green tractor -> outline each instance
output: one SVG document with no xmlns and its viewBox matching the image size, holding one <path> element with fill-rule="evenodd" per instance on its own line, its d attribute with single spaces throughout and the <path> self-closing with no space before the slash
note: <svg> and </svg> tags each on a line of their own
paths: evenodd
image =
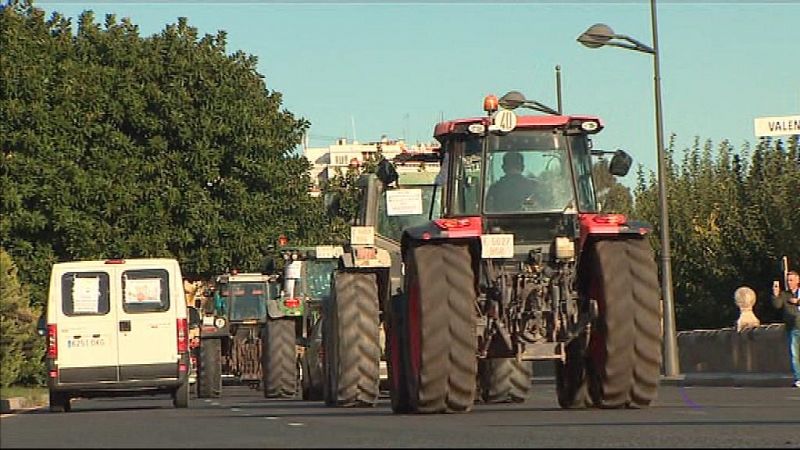
<svg viewBox="0 0 800 450">
<path fill-rule="evenodd" d="M 297 353 L 300 376 L 301 395 L 304 400 L 322 400 L 323 392 L 323 370 L 324 350 L 321 345 L 322 337 L 322 311 L 325 305 L 330 299 L 330 289 L 331 275 L 338 265 L 338 259 L 343 252 L 342 246 L 329 246 L 299 247 L 284 247 L 280 252 L 284 260 L 283 295 L 288 298 L 296 298 L 303 304 L 304 316 L 296 332 L 298 349 Z"/>
<path fill-rule="evenodd" d="M 272 274 L 233 272 L 217 276 L 209 296 L 213 298 L 213 302 L 208 302 L 205 308 L 200 329 L 200 344 L 197 350 L 197 393 L 199 398 L 212 398 L 221 396 L 223 378 L 232 378 L 241 383 L 262 389 L 265 397 L 285 398 L 294 396 L 297 390 L 297 377 L 295 335 L 303 316 L 303 304 L 295 299 L 281 296 L 279 276 Z"/>
</svg>

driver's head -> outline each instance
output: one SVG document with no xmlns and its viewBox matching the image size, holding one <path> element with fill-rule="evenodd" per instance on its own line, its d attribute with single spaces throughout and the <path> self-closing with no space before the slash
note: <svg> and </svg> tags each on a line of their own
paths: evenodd
<svg viewBox="0 0 800 450">
<path fill-rule="evenodd" d="M 504 154 L 503 159 L 503 164 L 502 168 L 506 174 L 518 174 L 522 173 L 524 167 L 523 156 L 519 152 L 511 151 Z"/>
</svg>

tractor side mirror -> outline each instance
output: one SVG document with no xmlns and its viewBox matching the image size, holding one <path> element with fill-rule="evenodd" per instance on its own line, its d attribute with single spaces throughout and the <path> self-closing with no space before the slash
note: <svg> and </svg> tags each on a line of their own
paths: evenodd
<svg viewBox="0 0 800 450">
<path fill-rule="evenodd" d="M 397 181 L 399 177 L 397 173 L 396 169 L 392 163 L 384 157 L 378 164 L 376 171 L 376 175 L 380 181 L 385 185 L 383 186 L 388 186 Z"/>
<path fill-rule="evenodd" d="M 45 336 L 47 333 L 46 321 L 46 317 L 44 313 L 43 314 L 39 316 L 37 323 L 36 331 L 39 336 Z"/>
<path fill-rule="evenodd" d="M 187 307 L 189 328 L 195 328 L 200 327 L 202 319 L 200 313 L 198 309 L 194 307 Z"/>
<path fill-rule="evenodd" d="M 623 150 L 619 149 L 615 151 L 609 166 L 609 171 L 612 175 L 619 176 L 624 176 L 629 172 L 632 162 L 632 157 Z"/>
<path fill-rule="evenodd" d="M 336 194 L 330 193 L 326 193 L 324 197 L 324 203 L 326 212 L 329 217 L 333 217 L 339 215 L 340 209 L 340 197 Z"/>
</svg>

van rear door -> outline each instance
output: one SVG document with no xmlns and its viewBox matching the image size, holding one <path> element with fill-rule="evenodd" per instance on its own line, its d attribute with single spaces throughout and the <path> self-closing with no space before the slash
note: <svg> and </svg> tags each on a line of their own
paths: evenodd
<svg viewBox="0 0 800 450">
<path fill-rule="evenodd" d="M 162 266 L 143 266 L 119 265 L 117 269 L 117 285 L 120 290 L 115 297 L 119 302 L 117 318 L 120 380 L 125 381 L 170 378 L 178 378 L 177 322 L 175 298 L 183 298 L 183 292 L 173 293 L 175 281 L 171 279 L 170 271 Z"/>
<path fill-rule="evenodd" d="M 113 382 L 118 381 L 116 310 L 111 301 L 111 274 L 107 271 L 87 269 L 69 268 L 57 275 L 58 279 L 53 281 L 60 283 L 60 298 L 54 298 L 59 318 L 57 322 L 57 330 L 59 378 L 59 383 L 80 383 Z"/>
</svg>

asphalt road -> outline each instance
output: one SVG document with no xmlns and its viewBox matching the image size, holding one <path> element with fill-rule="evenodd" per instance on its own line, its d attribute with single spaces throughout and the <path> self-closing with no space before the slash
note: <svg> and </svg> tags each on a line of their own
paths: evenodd
<svg viewBox="0 0 800 450">
<path fill-rule="evenodd" d="M 0 448 L 101 448 L 148 447 L 152 448 L 245 447 L 319 448 L 344 447 L 552 447 L 751 447 L 800 448 L 800 389 L 752 387 L 695 387 L 661 386 L 657 403 L 643 410 L 563 410 L 557 407 L 553 383 L 536 384 L 531 400 L 521 404 L 477 405 L 471 413 L 444 415 L 393 415 L 386 397 L 374 408 L 329 408 L 318 402 L 264 399 L 261 392 L 238 386 L 226 386 L 221 399 L 193 399 L 188 410 L 173 409 L 167 396 L 109 399 L 75 400 L 72 412 L 58 414 L 39 409 L 1 417 L 0 422 Z"/>
</svg>

